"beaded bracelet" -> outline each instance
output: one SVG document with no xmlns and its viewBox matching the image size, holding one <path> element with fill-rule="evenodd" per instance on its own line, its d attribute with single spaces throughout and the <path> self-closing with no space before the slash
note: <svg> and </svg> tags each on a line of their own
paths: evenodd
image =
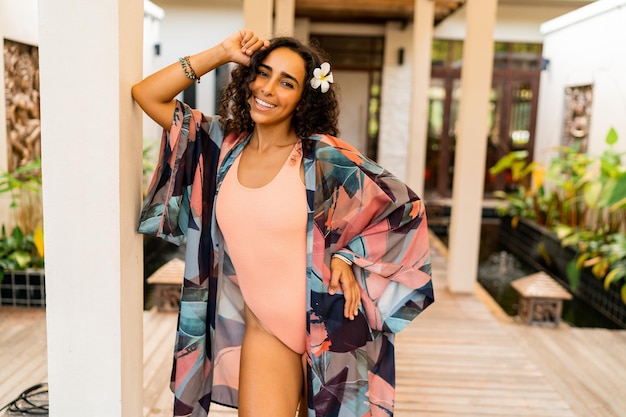
<svg viewBox="0 0 626 417">
<path fill-rule="evenodd" d="M 337 258 L 341 260 L 347 264 L 351 266 L 352 266 L 353 262 L 349 259 L 343 255 L 338 253 L 336 253 L 332 255 L 332 258 Z"/>
<path fill-rule="evenodd" d="M 198 77 L 195 71 L 191 65 L 189 56 L 187 56 L 179 58 L 179 62 L 180 62 L 183 68 L 184 73 L 186 77 L 192 80 L 197 80 L 198 83 L 200 83 L 200 77 Z"/>
</svg>

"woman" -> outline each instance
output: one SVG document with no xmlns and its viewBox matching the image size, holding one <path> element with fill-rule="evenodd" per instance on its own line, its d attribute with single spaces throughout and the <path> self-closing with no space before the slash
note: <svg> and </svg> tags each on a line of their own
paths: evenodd
<svg viewBox="0 0 626 417">
<path fill-rule="evenodd" d="M 263 41 L 250 31 L 240 30 L 212 48 L 164 68 L 133 87 L 133 95 L 144 111 L 165 129 L 159 165 L 145 200 L 139 232 L 153 234 L 175 243 L 186 241 L 186 264 L 172 378 L 175 416 L 206 416 L 211 402 L 239 408 L 239 416 L 293 417 L 299 407 L 299 416 L 390 416 L 393 412 L 393 335 L 433 301 L 426 223 L 423 204 L 410 189 L 345 143 L 329 135 L 337 135 L 337 104 L 327 63 L 323 63 L 318 52 L 289 37 Z M 209 117 L 175 100 L 175 96 L 202 75 L 227 62 L 237 63 L 220 109 L 220 116 Z"/>
</svg>

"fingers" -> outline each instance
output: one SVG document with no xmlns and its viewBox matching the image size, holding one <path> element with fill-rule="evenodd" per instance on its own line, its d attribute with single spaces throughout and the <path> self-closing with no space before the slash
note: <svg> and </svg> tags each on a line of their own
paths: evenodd
<svg viewBox="0 0 626 417">
<path fill-rule="evenodd" d="M 228 37 L 220 44 L 229 62 L 232 62 L 247 66 L 250 62 L 251 55 L 258 50 L 263 49 L 269 46 L 269 41 L 261 39 L 249 30 L 239 30 Z"/>
<path fill-rule="evenodd" d="M 340 285 L 345 299 L 344 312 L 344 317 L 353 320 L 358 314 L 358 310 L 361 302 L 360 295 L 360 290 L 353 273 L 352 268 L 343 261 L 339 259 L 331 259 L 331 279 L 329 285 L 329 295 L 335 295 Z"/>
<path fill-rule="evenodd" d="M 241 51 L 246 55 L 250 56 L 256 51 L 262 48 L 269 46 L 269 41 L 261 39 L 251 31 L 244 30 L 240 31 L 241 35 Z"/>
<path fill-rule="evenodd" d="M 344 292 L 345 303 L 344 308 L 344 317 L 353 320 L 358 314 L 358 310 L 360 303 L 360 293 L 358 285 L 353 275 L 351 273 L 350 276 L 343 276 L 340 281 Z"/>
<path fill-rule="evenodd" d="M 333 268 L 332 263 L 331 261 L 331 278 L 329 286 L 329 294 L 332 295 L 336 294 L 339 285 L 339 281 L 341 277 L 341 269 L 337 268 Z"/>
</svg>

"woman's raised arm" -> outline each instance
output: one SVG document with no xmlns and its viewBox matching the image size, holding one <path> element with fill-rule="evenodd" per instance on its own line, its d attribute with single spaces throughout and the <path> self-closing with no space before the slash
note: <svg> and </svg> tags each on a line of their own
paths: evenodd
<svg viewBox="0 0 626 417">
<path fill-rule="evenodd" d="M 169 130 L 175 105 L 175 97 L 196 80 L 185 74 L 194 74 L 197 80 L 205 74 L 221 65 L 232 62 L 244 65 L 249 65 L 251 55 L 257 50 L 267 46 L 269 42 L 258 38 L 254 33 L 248 30 L 240 30 L 231 35 L 219 44 L 202 52 L 188 57 L 184 65 L 180 62 L 174 63 L 154 73 L 132 87 L 132 95 L 143 110 L 154 120 L 165 129 Z"/>
</svg>

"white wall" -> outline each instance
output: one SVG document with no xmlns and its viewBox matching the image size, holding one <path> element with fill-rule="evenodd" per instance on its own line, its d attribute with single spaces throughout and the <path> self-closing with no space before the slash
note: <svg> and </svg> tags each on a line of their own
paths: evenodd
<svg viewBox="0 0 626 417">
<path fill-rule="evenodd" d="M 235 31 L 241 29 L 243 25 L 243 10 L 241 1 L 231 2 L 211 0 L 201 2 L 185 0 L 157 0 L 152 1 L 164 10 L 164 17 L 160 24 L 161 54 L 155 61 L 156 70 L 177 61 L 179 57 L 196 53 L 213 46 Z M 216 110 L 214 105 L 215 89 L 215 77 L 213 72 L 202 77 L 201 82 L 196 85 L 196 107 L 207 114 L 214 114 Z"/>
<path fill-rule="evenodd" d="M 542 28 L 545 32 L 544 54 L 550 61 L 548 69 L 542 73 L 539 101 L 539 109 L 535 147 L 536 158 L 546 164 L 549 160 L 550 154 L 545 154 L 547 149 L 560 144 L 562 133 L 564 106 L 564 92 L 566 87 L 593 84 L 593 98 L 588 151 L 592 154 L 600 154 L 605 147 L 604 138 L 611 127 L 615 127 L 621 138 L 617 145 L 617 149 L 626 150 L 626 55 L 622 53 L 626 40 L 626 0 L 602 0 L 578 10 L 570 14 L 546 23 Z"/>
<path fill-rule="evenodd" d="M 380 126 L 378 154 L 378 162 L 401 180 L 406 180 L 407 154 L 408 150 L 411 101 L 412 39 L 413 26 L 409 25 L 404 28 L 398 23 L 389 22 L 386 27 L 385 40 L 385 52 L 382 82 L 381 97 Z M 399 48 L 404 48 L 404 63 L 400 65 L 397 58 Z"/>
<path fill-rule="evenodd" d="M 4 45 L 4 39 L 7 39 L 31 45 L 39 45 L 38 13 L 37 0 L 0 0 L 0 42 Z M 7 140 L 5 83 L 4 76 L 4 63 L 0 72 L 0 173 L 6 172 L 8 164 L 7 153 L 8 149 Z M 7 223 L 11 218 L 8 207 L 9 201 L 7 194 L 0 196 L 0 224 Z"/>
<path fill-rule="evenodd" d="M 340 85 L 340 94 L 339 96 L 341 109 L 338 126 L 341 138 L 352 145 L 361 152 L 365 154 L 367 150 L 367 123 L 369 92 L 367 87 L 369 84 L 369 73 L 362 71 L 342 71 L 338 70 L 333 72 L 334 81 Z"/>
</svg>

